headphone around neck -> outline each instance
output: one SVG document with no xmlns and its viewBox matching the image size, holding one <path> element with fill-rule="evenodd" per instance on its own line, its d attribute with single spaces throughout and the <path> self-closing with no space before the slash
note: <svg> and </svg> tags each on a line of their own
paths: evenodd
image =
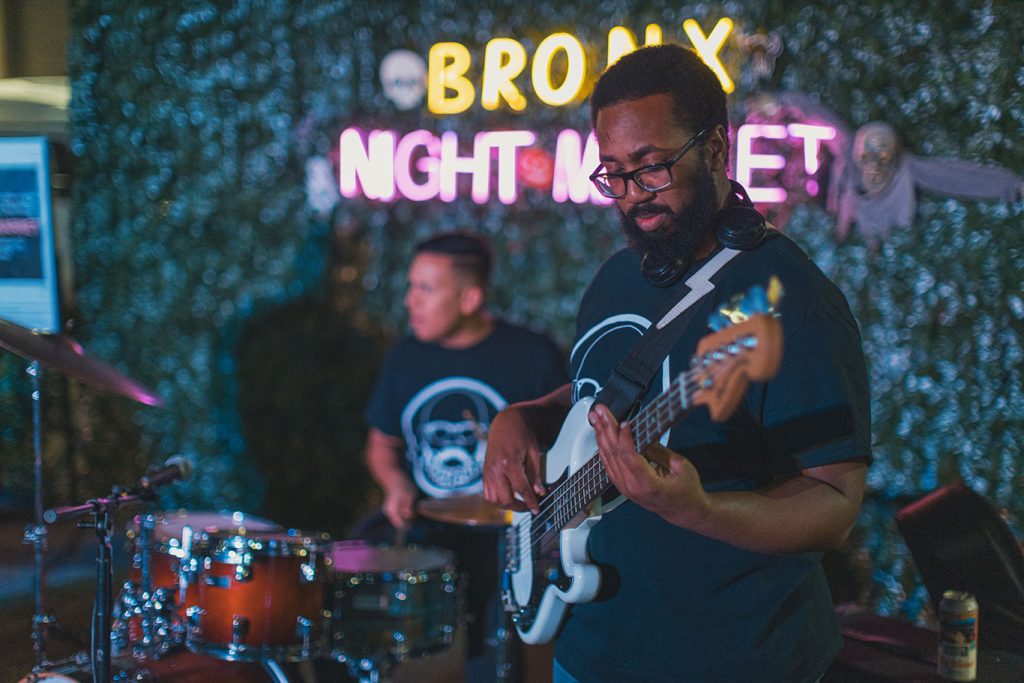
<svg viewBox="0 0 1024 683">
<path fill-rule="evenodd" d="M 765 217 L 755 209 L 745 188 L 737 182 L 730 179 L 731 191 L 725 207 L 718 212 L 713 218 L 716 237 L 722 247 L 740 250 L 754 249 L 762 243 L 767 232 Z M 652 285 L 659 287 L 669 287 L 676 283 L 688 268 L 690 263 L 678 258 L 663 261 L 652 257 L 652 253 L 645 253 L 641 262 L 641 269 L 644 276 Z"/>
</svg>

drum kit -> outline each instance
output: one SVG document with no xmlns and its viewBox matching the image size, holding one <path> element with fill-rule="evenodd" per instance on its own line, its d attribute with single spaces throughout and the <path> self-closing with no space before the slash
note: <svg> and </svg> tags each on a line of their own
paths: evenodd
<svg viewBox="0 0 1024 683">
<path fill-rule="evenodd" d="M 326 534 L 284 529 L 271 521 L 239 513 L 179 510 L 136 515 L 127 534 L 132 557 L 127 578 L 115 603 L 111 637 L 115 664 L 127 660 L 130 667 L 112 673 L 115 679 L 130 670 L 129 680 L 197 680 L 156 673 L 152 664 L 189 653 L 209 659 L 213 671 L 253 672 L 252 664 L 263 668 L 260 679 L 290 681 L 286 665 L 326 661 L 346 665 L 350 677 L 367 683 L 384 679 L 393 665 L 450 647 L 459 620 L 458 581 L 453 554 L 433 548 L 376 546 L 359 541 L 334 541 Z M 149 662 L 146 673 L 140 678 L 139 662 Z M 233 670 L 222 662 L 238 663 Z"/>
<path fill-rule="evenodd" d="M 125 531 L 129 568 L 117 596 L 113 596 L 112 514 L 126 505 L 154 500 L 156 486 L 187 476 L 187 467 L 167 468 L 131 487 L 115 488 L 111 496 L 42 512 L 38 408 L 40 363 L 98 387 L 149 405 L 160 405 L 160 397 L 93 358 L 66 337 L 44 337 L 0 319 L 0 346 L 28 358 L 34 395 L 33 418 L 36 454 L 36 524 L 26 530 L 25 539 L 35 545 L 36 613 L 32 621 L 36 667 L 21 681 L 146 681 L 203 682 L 315 680 L 323 666 L 332 667 L 328 680 L 338 680 L 343 666 L 351 679 L 372 683 L 388 679 L 395 664 L 444 651 L 452 645 L 463 616 L 460 580 L 453 553 L 443 549 L 410 545 L 375 545 L 353 540 L 334 541 L 325 533 L 284 528 L 276 522 L 235 511 L 165 510 L 136 514 Z M 46 658 L 47 634 L 56 620 L 45 612 L 42 552 L 45 546 L 45 525 L 88 515 L 93 519 L 78 526 L 94 528 L 99 541 L 92 651 L 56 663 Z M 476 495 L 462 498 L 424 500 L 416 507 L 422 516 L 441 522 L 499 530 L 508 524 L 508 516 Z M 498 634 L 498 681 L 508 678 L 507 649 L 510 630 L 501 625 Z"/>
<path fill-rule="evenodd" d="M 112 609 L 110 680 L 190 682 L 260 680 L 279 682 L 316 680 L 313 663 L 325 662 L 346 667 L 348 679 L 371 683 L 387 680 L 394 665 L 441 652 L 452 646 L 462 617 L 461 590 L 454 555 L 446 550 L 416 545 L 388 546 L 353 540 L 334 541 L 326 534 L 287 529 L 269 520 L 237 512 L 175 510 L 136 514 L 126 532 L 129 567 Z M 81 661 L 69 666 L 43 668 L 23 680 L 78 680 L 69 676 L 86 671 Z M 443 513 L 450 524 L 468 504 L 460 499 Z M 458 523 L 477 526 L 482 519 L 471 516 Z M 425 515 L 444 506 L 420 506 Z M 486 504 L 476 496 L 470 505 L 483 509 Z"/>
</svg>

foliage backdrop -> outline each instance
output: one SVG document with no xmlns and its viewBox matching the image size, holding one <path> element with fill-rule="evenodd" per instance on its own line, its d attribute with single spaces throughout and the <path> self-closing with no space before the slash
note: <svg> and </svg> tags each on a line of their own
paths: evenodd
<svg viewBox="0 0 1024 683">
<path fill-rule="evenodd" d="M 423 109 L 398 112 L 382 94 L 377 71 L 383 55 L 402 47 L 424 56 L 435 41 L 459 41 L 470 47 L 476 77 L 487 39 L 512 36 L 532 50 L 548 33 L 567 29 L 585 44 L 592 75 L 604 64 L 607 30 L 621 24 L 640 34 L 647 23 L 660 23 L 668 41 L 687 43 L 680 24 L 692 16 L 708 31 L 722 15 L 734 18 L 738 31 L 775 30 L 785 42 L 774 73 L 762 90 L 807 92 L 855 128 L 871 119 L 891 122 L 910 151 L 923 156 L 951 156 L 1024 170 L 1024 5 L 1008 1 L 951 0 L 939 5 L 882 0 L 855 3 L 762 1 L 683 4 L 661 0 L 541 3 L 476 2 L 234 1 L 83 0 L 75 4 L 70 61 L 75 179 L 76 336 L 90 352 L 162 394 L 164 409 L 143 408 L 48 379 L 54 396 L 79 391 L 69 418 L 56 400 L 48 412 L 48 467 L 70 457 L 76 486 L 91 496 L 176 452 L 195 458 L 198 477 L 165 493 L 164 505 L 233 506 L 271 514 L 280 522 L 342 532 L 367 505 L 368 481 L 360 463 L 361 407 L 385 342 L 403 327 L 404 270 L 412 243 L 439 230 L 460 227 L 488 234 L 500 256 L 494 305 L 509 318 L 545 328 L 568 345 L 576 303 L 593 270 L 619 243 L 616 218 L 606 208 L 555 204 L 546 193 L 526 190 L 514 206 L 344 200 L 326 217 L 308 208 L 304 191 L 306 158 L 327 155 L 344 127 L 472 131 L 530 127 L 548 150 L 560 128 L 588 129 L 586 107 L 542 108 L 522 78 L 529 104 L 525 113 L 471 111 L 439 120 Z M 846 597 L 872 603 L 878 611 L 922 619 L 923 595 L 890 520 L 893 507 L 960 476 L 994 503 L 1016 528 L 1024 517 L 1024 399 L 1022 391 L 1024 205 L 964 202 L 922 193 L 915 225 L 877 246 L 856 237 L 836 243 L 833 217 L 813 203 L 795 208 L 785 227 L 844 289 L 861 324 L 874 392 L 875 457 L 869 480 L 872 497 L 846 554 L 861 579 Z M 0 396 L 5 419 L 0 441 L 8 486 L 27 481 L 29 430 L 18 361 L 6 356 Z M 722 51 L 728 65 L 740 69 L 744 59 L 734 41 Z M 758 87 L 747 79 L 732 97 L 735 109 Z"/>
</svg>

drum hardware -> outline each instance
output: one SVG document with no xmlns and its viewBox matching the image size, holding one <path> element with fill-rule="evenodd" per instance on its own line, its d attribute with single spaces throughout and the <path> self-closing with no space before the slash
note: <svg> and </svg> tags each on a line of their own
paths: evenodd
<svg viewBox="0 0 1024 683">
<path fill-rule="evenodd" d="M 480 494 L 443 498 L 423 498 L 417 504 L 417 510 L 423 517 L 444 523 L 493 530 L 497 533 L 498 576 L 495 584 L 498 588 L 498 622 L 494 632 L 486 640 L 495 653 L 495 681 L 502 682 L 512 679 L 513 665 L 511 656 L 512 634 L 504 593 L 501 589 L 506 578 L 504 567 L 509 546 L 511 511 L 501 509 L 486 501 Z"/>
<path fill-rule="evenodd" d="M 231 584 L 231 579 L 226 576 L 222 577 L 206 576 L 203 579 L 204 583 L 209 586 L 214 586 L 224 588 L 229 588 Z M 236 577 L 236 581 L 241 580 Z"/>
<path fill-rule="evenodd" d="M 26 372 L 30 376 L 32 416 L 33 466 L 35 524 L 26 528 L 23 540 L 34 547 L 34 597 L 35 611 L 32 621 L 32 640 L 36 663 L 35 670 L 41 670 L 52 664 L 45 653 L 51 631 L 56 628 L 56 617 L 45 612 L 46 579 L 43 555 L 47 548 L 47 530 L 44 524 L 42 485 L 41 412 L 41 363 L 67 376 L 81 380 L 99 389 L 119 394 L 146 405 L 159 406 L 162 402 L 159 396 L 123 375 L 112 367 L 86 355 L 83 348 L 68 336 L 40 334 L 0 318 L 0 346 L 30 361 Z"/>
<path fill-rule="evenodd" d="M 121 507 L 151 499 L 153 492 L 125 494 L 115 487 L 110 497 L 93 499 L 81 505 L 50 509 L 44 515 L 44 519 L 51 524 L 61 521 L 91 515 L 91 521 L 79 521 L 78 528 L 94 528 L 99 545 L 97 555 L 96 590 L 93 614 L 92 635 L 92 658 L 94 678 L 100 682 L 110 680 L 110 670 L 111 652 L 110 635 L 112 631 L 112 578 L 111 515 Z"/>
<path fill-rule="evenodd" d="M 178 559 L 178 578 L 177 605 L 184 605 L 187 598 L 187 587 L 194 582 L 199 568 L 198 560 L 193 555 L 194 532 L 192 527 L 186 524 L 183 528 L 180 548 L 169 548 L 169 555 Z"/>
<path fill-rule="evenodd" d="M 232 637 L 231 641 L 232 645 L 238 648 L 245 645 L 247 636 L 249 631 L 249 619 L 240 615 L 234 615 L 232 619 Z"/>
<path fill-rule="evenodd" d="M 166 683 L 258 683 L 298 683 L 308 681 L 327 681 L 348 680 L 342 672 L 340 665 L 320 665 L 314 671 L 308 662 L 283 665 L 271 660 L 254 663 L 224 661 L 179 649 L 158 660 L 136 658 L 128 655 L 113 658 L 111 669 L 111 683 L 143 683 L 151 681 L 160 681 Z M 94 681 L 87 660 L 52 666 L 43 672 L 34 672 L 19 680 L 19 683 L 90 683 Z"/>
<path fill-rule="evenodd" d="M 96 590 L 93 614 L 91 651 L 94 678 L 99 681 L 110 680 L 112 617 L 112 591 L 113 553 L 111 544 L 112 528 L 112 514 L 123 506 L 155 500 L 157 487 L 175 480 L 188 478 L 191 474 L 191 465 L 184 458 L 172 458 L 165 467 L 160 470 L 151 478 L 144 476 L 134 486 L 125 489 L 116 485 L 108 498 L 93 498 L 82 504 L 55 508 L 46 511 L 41 517 L 50 524 L 91 515 L 91 521 L 80 521 L 77 527 L 94 529 L 99 545 L 97 555 Z M 144 572 L 148 573 L 148 565 L 144 563 Z"/>
<path fill-rule="evenodd" d="M 305 651 L 311 651 L 312 643 L 313 622 L 309 618 L 302 616 L 296 617 L 296 636 L 300 638 L 302 642 L 302 649 Z"/>
</svg>

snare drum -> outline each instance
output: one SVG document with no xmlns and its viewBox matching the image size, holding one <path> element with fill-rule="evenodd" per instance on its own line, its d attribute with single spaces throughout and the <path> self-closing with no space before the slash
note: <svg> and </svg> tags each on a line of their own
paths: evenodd
<svg viewBox="0 0 1024 683">
<path fill-rule="evenodd" d="M 285 532 L 242 533 L 214 532 L 205 534 L 206 553 L 198 587 L 198 604 L 187 609 L 189 626 L 187 646 L 195 652 L 231 661 L 254 661 L 258 660 L 297 661 L 308 659 L 321 652 L 327 632 L 324 602 L 326 579 L 325 557 L 330 545 L 329 535 L 292 530 Z"/>
<path fill-rule="evenodd" d="M 331 655 L 336 661 L 387 658 L 397 661 L 448 647 L 452 643 L 457 617 L 457 578 L 454 554 L 441 549 L 412 546 L 397 548 L 371 545 L 361 541 L 340 541 L 330 547 L 330 561 L 333 580 Z"/>
<path fill-rule="evenodd" d="M 153 649 L 161 653 L 184 641 L 184 616 L 187 608 L 198 604 L 197 576 L 204 555 L 207 534 L 225 531 L 236 533 L 278 531 L 282 527 L 274 522 L 235 511 L 199 511 L 177 510 L 136 515 L 126 532 L 132 559 L 128 572 L 128 579 L 115 603 L 113 645 L 115 655 L 137 650 Z M 148 559 L 149 579 L 148 594 L 144 585 L 144 565 Z M 143 542 L 147 530 L 149 539 L 148 545 Z"/>
</svg>

